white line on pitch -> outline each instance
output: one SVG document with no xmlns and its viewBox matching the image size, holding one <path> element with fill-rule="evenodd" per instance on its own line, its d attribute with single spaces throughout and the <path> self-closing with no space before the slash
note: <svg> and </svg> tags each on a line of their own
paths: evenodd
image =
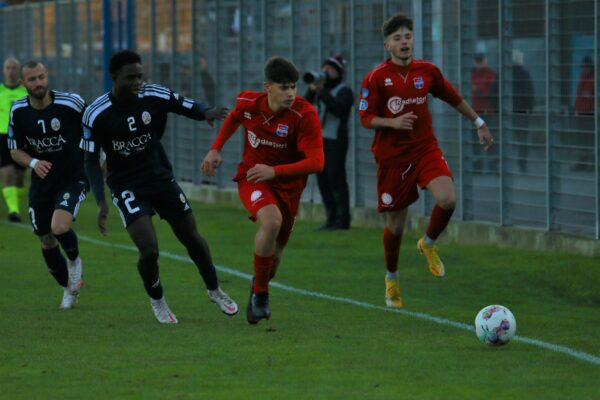
<svg viewBox="0 0 600 400">
<path fill-rule="evenodd" d="M 380 306 L 344 297 L 335 296 L 317 292 L 301 289 L 275 282 L 271 282 L 270 286 L 286 291 L 306 296 L 329 300 L 348 304 L 367 309 L 373 309 L 386 312 L 390 312 L 404 315 L 428 321 L 469 331 L 475 331 L 472 325 L 454 321 L 424 313 Z M 513 340 L 522 342 L 556 352 L 565 354 L 574 358 L 600 366 L 600 357 L 581 351 L 564 346 L 554 344 L 531 338 L 516 335 Z M 137 250 L 134 246 L 107 242 L 78 234 L 79 239 L 96 245 L 115 248 L 137 252 Z M 253 276 L 228 267 L 220 266 L 215 266 L 217 270 L 232 275 L 249 280 Z M 160 251 L 161 256 L 167 258 L 183 262 L 192 263 L 189 257 L 180 255 L 166 251 Z M 5 223 L 11 226 L 15 226 L 29 228 L 29 226 L 24 224 L 11 224 Z"/>
</svg>

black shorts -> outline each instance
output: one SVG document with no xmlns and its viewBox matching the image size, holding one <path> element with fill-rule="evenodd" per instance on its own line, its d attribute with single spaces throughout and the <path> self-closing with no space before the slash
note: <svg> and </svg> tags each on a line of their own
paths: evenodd
<svg viewBox="0 0 600 400">
<path fill-rule="evenodd" d="M 14 165 L 17 169 L 24 170 L 25 168 L 13 160 L 10 153 L 10 149 L 8 147 L 8 134 L 0 134 L 0 168 L 5 166 Z"/>
<path fill-rule="evenodd" d="M 76 181 L 55 193 L 54 196 L 42 195 L 30 197 L 29 208 L 29 214 L 34 233 L 39 236 L 45 235 L 51 232 L 51 223 L 53 214 L 55 210 L 64 210 L 70 213 L 75 218 L 78 212 L 81 203 L 86 197 L 86 186 L 85 182 L 80 182 Z"/>
<path fill-rule="evenodd" d="M 158 212 L 161 219 L 169 221 L 178 219 L 188 214 L 192 211 L 188 201 L 180 186 L 173 180 L 167 184 L 163 190 L 156 192 L 147 193 L 133 190 L 121 189 L 112 192 L 112 201 L 119 211 L 123 224 L 126 228 L 134 221 L 142 216 L 147 215 L 151 216 Z"/>
</svg>

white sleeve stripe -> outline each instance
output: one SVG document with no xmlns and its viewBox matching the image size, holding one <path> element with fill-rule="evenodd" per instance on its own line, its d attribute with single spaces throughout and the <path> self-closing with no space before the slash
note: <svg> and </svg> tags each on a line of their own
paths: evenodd
<svg viewBox="0 0 600 400">
<path fill-rule="evenodd" d="M 93 141 L 88 141 L 84 139 L 81 139 L 79 146 L 82 150 L 93 153 L 95 148 L 95 142 Z"/>
<path fill-rule="evenodd" d="M 167 93 L 155 91 L 146 90 L 141 92 L 140 93 L 139 97 L 153 96 L 165 99 L 170 99 L 170 92 Z"/>
<path fill-rule="evenodd" d="M 18 101 L 14 103 L 13 104 L 10 110 L 10 120 L 12 123 L 13 119 L 13 114 L 15 110 L 20 108 L 27 107 L 27 105 L 28 105 L 26 101 Z"/>
<path fill-rule="evenodd" d="M 108 93 L 104 95 L 98 98 L 86 109 L 84 113 L 83 120 L 85 121 L 90 118 L 89 117 L 93 111 L 107 103 L 111 103 L 108 97 Z"/>
<path fill-rule="evenodd" d="M 55 97 L 55 104 L 58 104 L 66 106 L 71 108 L 80 113 L 83 109 L 83 107 L 70 99 L 60 99 L 62 98 Z"/>
<path fill-rule="evenodd" d="M 163 86 L 155 84 L 145 84 L 143 90 L 141 91 L 150 90 L 162 92 L 171 94 L 170 93 L 171 91 L 167 88 Z"/>
<path fill-rule="evenodd" d="M 55 98 L 61 99 L 63 100 L 67 99 L 72 101 L 78 104 L 83 108 L 85 106 L 85 102 L 82 98 L 82 97 L 75 93 L 74 93 L 55 92 Z"/>
<path fill-rule="evenodd" d="M 12 139 L 8 139 L 8 145 L 9 149 L 14 150 L 18 149 L 17 145 L 16 140 Z"/>
<path fill-rule="evenodd" d="M 191 100 L 186 98 L 183 102 L 183 107 L 190 109 L 193 107 L 194 102 Z"/>
<path fill-rule="evenodd" d="M 111 106 L 111 102 L 107 102 L 97 107 L 92 110 L 88 108 L 84 114 L 84 118 L 83 122 L 86 126 L 90 127 L 92 126 L 95 119 L 106 109 Z M 86 112 L 89 111 L 91 112 Z"/>
</svg>

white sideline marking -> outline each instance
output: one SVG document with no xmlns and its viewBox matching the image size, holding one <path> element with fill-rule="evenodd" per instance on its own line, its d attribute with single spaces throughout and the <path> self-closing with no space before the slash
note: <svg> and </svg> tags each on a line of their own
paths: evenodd
<svg viewBox="0 0 600 400">
<path fill-rule="evenodd" d="M 424 313 L 385 307 L 359 301 L 349 298 L 330 295 L 323 293 L 301 289 L 275 282 L 270 282 L 270 286 L 294 293 L 306 296 L 319 298 L 352 305 L 367 309 L 372 309 L 400 314 L 428 321 L 469 331 L 475 331 L 472 325 L 454 321 Z M 579 360 L 600 366 L 600 357 L 581 351 L 564 346 L 554 344 L 531 338 L 516 335 L 512 340 L 522 342 L 556 352 L 565 354 Z M 83 235 L 78 235 L 79 239 L 96 245 L 115 248 L 137 252 L 137 249 L 131 245 L 116 244 L 96 239 Z M 228 267 L 220 266 L 215 266 L 218 271 L 249 280 L 253 276 Z M 183 262 L 192 263 L 191 259 L 187 256 L 183 256 L 165 251 L 161 251 L 160 256 Z M 30 229 L 29 225 L 4 222 L 10 226 L 16 226 Z"/>
</svg>

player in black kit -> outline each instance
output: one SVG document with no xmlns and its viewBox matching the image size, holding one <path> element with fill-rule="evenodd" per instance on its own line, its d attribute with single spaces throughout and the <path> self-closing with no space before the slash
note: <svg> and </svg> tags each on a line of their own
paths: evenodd
<svg viewBox="0 0 600 400">
<path fill-rule="evenodd" d="M 139 251 L 138 268 L 157 320 L 162 323 L 178 323 L 177 319 L 165 301 L 159 275 L 158 260 L 159 252 L 156 234 L 151 217 L 156 213 L 168 222 L 179 241 L 184 245 L 199 271 L 208 290 L 208 297 L 227 315 L 236 315 L 239 306 L 219 287 L 216 272 L 207 243 L 197 230 L 195 220 L 187 198 L 175 180 L 172 169 L 161 142 L 165 130 L 168 112 L 172 112 L 196 120 L 207 120 L 211 126 L 215 119 L 224 119 L 228 111 L 223 108 L 213 108 L 180 95 L 160 85 L 144 83 L 140 56 L 131 50 L 122 50 L 111 57 L 109 67 L 113 82 L 112 90 L 96 99 L 86 110 L 83 118 L 84 130 L 80 147 L 87 151 L 85 165 L 94 193 L 101 193 L 102 179 L 98 160 L 100 147 L 106 154 L 107 184 L 111 190 L 112 200 L 121 215 L 123 223 Z M 99 218 L 103 217 L 103 198 L 97 199 L 100 206 Z"/>
<path fill-rule="evenodd" d="M 29 166 L 33 170 L 29 195 L 29 213 L 34 232 L 40 238 L 43 256 L 49 271 L 64 290 L 60 309 L 69 309 L 74 307 L 82 283 L 82 265 L 79 254 L 77 237 L 71 226 L 81 203 L 85 198 L 87 183 L 83 167 L 83 153 L 78 146 L 81 134 L 82 115 L 85 108 L 85 101 L 77 94 L 60 92 L 48 89 L 48 76 L 45 66 L 35 60 L 21 66 L 21 78 L 27 90 L 28 96 L 13 103 L 11 108 L 8 135 L 8 143 L 12 157 L 16 162 L 25 167 Z M 59 250 L 58 242 L 67 255 L 67 261 Z"/>
</svg>

